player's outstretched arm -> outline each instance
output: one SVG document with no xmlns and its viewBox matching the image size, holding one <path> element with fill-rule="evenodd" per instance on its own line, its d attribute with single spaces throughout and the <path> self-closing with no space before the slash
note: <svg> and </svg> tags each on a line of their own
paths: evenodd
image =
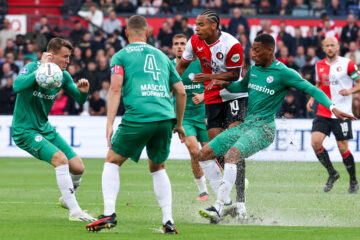
<svg viewBox="0 0 360 240">
<path fill-rule="evenodd" d="M 184 86 L 181 80 L 171 86 L 172 89 L 175 94 L 176 97 L 175 108 L 177 123 L 174 129 L 174 132 L 177 132 L 182 143 L 183 142 L 185 141 L 185 132 L 182 125 L 183 119 L 186 103 L 186 94 Z"/>
<path fill-rule="evenodd" d="M 123 75 L 121 74 L 112 74 L 111 78 L 111 82 L 108 96 L 107 109 L 107 116 L 106 135 L 108 147 L 111 147 L 111 140 L 113 133 L 113 123 L 115 119 L 120 102 L 123 82 Z"/>
<path fill-rule="evenodd" d="M 177 63 L 176 68 L 176 70 L 180 76 L 182 75 L 189 65 L 190 63 L 190 61 L 186 61 L 182 59 L 179 59 L 181 60 Z"/>
<path fill-rule="evenodd" d="M 227 70 L 229 71 L 218 74 L 208 74 L 202 73 L 196 74 L 193 80 L 191 81 L 196 82 L 202 82 L 209 81 L 214 79 L 218 80 L 227 81 L 231 82 L 239 80 L 240 74 L 240 68 L 235 68 L 233 69 L 229 69 Z"/>
</svg>

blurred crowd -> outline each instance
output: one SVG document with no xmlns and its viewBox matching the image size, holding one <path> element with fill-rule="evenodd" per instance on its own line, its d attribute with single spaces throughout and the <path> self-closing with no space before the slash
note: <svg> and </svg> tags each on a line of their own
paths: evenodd
<svg viewBox="0 0 360 240">
<path fill-rule="evenodd" d="M 244 74 L 252 62 L 251 55 L 250 26 L 246 17 L 253 14 L 266 14 L 289 15 L 301 17 L 308 16 L 314 16 L 322 20 L 319 26 L 309 26 L 309 30 L 305 37 L 300 28 L 295 28 L 294 34 L 290 34 L 287 30 L 285 21 L 281 21 L 278 28 L 274 29 L 270 19 L 262 19 L 260 23 L 261 28 L 256 34 L 267 33 L 272 34 L 276 41 L 276 56 L 278 60 L 297 71 L 308 81 L 315 85 L 315 63 L 325 57 L 321 49 L 321 42 L 325 37 L 334 36 L 338 38 L 341 44 L 340 55 L 351 59 L 360 66 L 360 30 L 356 22 L 359 13 L 350 6 L 356 6 L 359 10 L 359 0 L 350 1 L 294 0 L 225 0 L 152 0 L 107 0 L 95 1 L 87 0 L 85 1 L 65 1 L 65 5 L 61 8 L 64 14 L 75 16 L 80 16 L 90 24 L 86 29 L 79 20 L 74 21 L 74 26 L 68 36 L 63 36 L 60 26 L 49 26 L 47 16 L 42 17 L 26 35 L 17 34 L 12 30 L 8 19 L 3 18 L 3 27 L 0 31 L 0 114 L 12 114 L 16 97 L 12 89 L 13 82 L 20 70 L 29 62 L 40 60 L 42 52 L 46 50 L 47 42 L 54 37 L 65 37 L 73 43 L 74 49 L 68 69 L 75 82 L 81 78 L 87 78 L 91 84 L 89 99 L 83 106 L 78 104 L 61 91 L 58 95 L 50 114 L 55 115 L 106 115 L 106 104 L 110 83 L 110 61 L 112 56 L 128 44 L 125 32 L 127 18 L 122 22 L 117 18 L 120 13 L 155 14 L 172 14 L 162 23 L 159 33 L 155 36 L 151 25 L 148 43 L 161 49 L 171 60 L 174 56 L 171 50 L 172 38 L 176 33 L 182 33 L 189 37 L 194 34 L 194 26 L 190 25 L 184 13 L 196 15 L 205 8 L 212 8 L 223 14 L 227 14 L 231 18 L 228 26 L 222 26 L 222 31 L 228 32 L 238 39 L 244 50 Z M 277 115 L 286 118 L 312 118 L 315 114 L 306 112 L 307 95 L 291 89 L 287 95 Z M 360 94 L 354 94 L 353 109 L 355 116 L 360 117 Z M 332 16 L 343 16 L 347 21 L 346 26 L 336 26 L 332 20 Z M 121 115 L 125 110 L 122 104 L 117 114 Z M 343 27 L 338 32 L 336 27 Z"/>
</svg>

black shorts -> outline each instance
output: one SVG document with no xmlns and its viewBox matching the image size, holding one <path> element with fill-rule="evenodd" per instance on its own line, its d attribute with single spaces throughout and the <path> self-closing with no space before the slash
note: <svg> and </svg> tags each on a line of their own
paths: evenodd
<svg viewBox="0 0 360 240">
<path fill-rule="evenodd" d="M 246 111 L 248 100 L 247 96 L 244 98 L 240 98 L 228 101 L 222 103 L 208 104 L 206 105 L 207 125 L 207 129 L 216 128 L 221 128 L 226 129 L 232 123 L 238 121 L 244 121 L 246 116 Z"/>
<path fill-rule="evenodd" d="M 351 120 L 349 119 L 344 120 L 328 118 L 320 116 L 316 116 L 316 117 L 313 122 L 312 131 L 313 132 L 318 131 L 330 136 L 330 133 L 333 132 L 337 141 L 341 141 L 348 140 L 353 138 Z"/>
</svg>

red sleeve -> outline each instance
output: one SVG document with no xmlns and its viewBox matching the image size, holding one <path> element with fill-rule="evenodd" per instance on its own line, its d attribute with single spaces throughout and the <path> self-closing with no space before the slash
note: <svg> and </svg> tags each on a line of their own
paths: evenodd
<svg viewBox="0 0 360 240">
<path fill-rule="evenodd" d="M 226 68 L 238 68 L 242 66 L 243 62 L 243 49 L 240 43 L 237 43 L 233 45 L 227 54 L 226 61 Z"/>
</svg>

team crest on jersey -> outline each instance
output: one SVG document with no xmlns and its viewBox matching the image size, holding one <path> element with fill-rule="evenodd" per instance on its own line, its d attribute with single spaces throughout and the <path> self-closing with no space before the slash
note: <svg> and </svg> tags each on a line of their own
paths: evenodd
<svg viewBox="0 0 360 240">
<path fill-rule="evenodd" d="M 29 70 L 27 69 L 29 68 L 25 68 L 21 69 L 21 71 L 19 73 L 19 75 L 23 75 L 27 74 Z"/>
<path fill-rule="evenodd" d="M 235 63 L 239 61 L 240 59 L 240 54 L 236 53 L 238 54 L 234 54 L 231 58 L 231 61 Z"/>
<path fill-rule="evenodd" d="M 216 55 L 216 57 L 220 60 L 222 60 L 224 56 L 221 52 L 218 52 Z"/>
<path fill-rule="evenodd" d="M 338 66 L 336 70 L 339 72 L 342 70 L 341 66 Z"/>
<path fill-rule="evenodd" d="M 190 73 L 188 76 L 189 79 L 192 80 L 194 79 L 195 75 L 194 73 Z"/>
<path fill-rule="evenodd" d="M 41 142 L 43 138 L 42 136 L 38 135 L 36 136 L 35 137 L 35 141 L 37 142 Z"/>
<path fill-rule="evenodd" d="M 267 84 L 268 83 L 272 83 L 274 79 L 274 77 L 272 76 L 268 76 L 266 79 Z"/>
</svg>

